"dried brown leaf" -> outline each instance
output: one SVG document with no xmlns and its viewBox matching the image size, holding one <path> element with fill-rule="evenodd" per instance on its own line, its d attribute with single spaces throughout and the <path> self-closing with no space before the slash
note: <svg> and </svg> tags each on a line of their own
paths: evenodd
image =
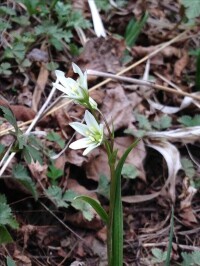
<svg viewBox="0 0 200 266">
<path fill-rule="evenodd" d="M 105 117 L 108 122 L 109 126 L 113 124 L 114 128 L 115 131 L 121 128 L 126 127 L 134 121 L 134 118 L 132 112 L 132 107 L 131 102 L 130 102 L 125 94 L 123 89 L 121 85 L 117 85 L 114 89 L 110 89 L 106 91 L 105 96 L 101 110 Z"/>
</svg>

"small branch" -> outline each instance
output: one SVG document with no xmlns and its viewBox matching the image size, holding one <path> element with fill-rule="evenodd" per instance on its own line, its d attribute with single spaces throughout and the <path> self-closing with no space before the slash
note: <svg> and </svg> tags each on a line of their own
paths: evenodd
<svg viewBox="0 0 200 266">
<path fill-rule="evenodd" d="M 51 91 L 47 99 L 40 110 L 39 111 L 35 117 L 32 121 L 32 122 L 29 127 L 24 134 L 24 135 L 28 135 L 35 126 L 37 122 L 38 122 L 42 115 L 44 111 L 48 105 L 51 100 L 56 89 L 55 86 L 54 86 Z M 2 168 L 1 167 L 0 173 L 0 177 L 1 177 L 6 169 L 10 162 L 13 158 L 15 156 L 16 152 L 12 152 L 9 156 Z M 58 82 L 57 80 L 56 82 Z"/>
<path fill-rule="evenodd" d="M 200 100 L 200 96 L 181 91 L 182 90 L 175 90 L 172 88 L 156 84 L 150 81 L 146 81 L 137 79 L 120 76 L 112 74 L 89 69 L 87 72 L 88 75 L 92 75 L 101 77 L 113 79 L 118 80 L 135 84 L 139 85 L 143 85 L 160 90 L 180 95 L 185 96 L 192 98 L 196 100 Z"/>
</svg>

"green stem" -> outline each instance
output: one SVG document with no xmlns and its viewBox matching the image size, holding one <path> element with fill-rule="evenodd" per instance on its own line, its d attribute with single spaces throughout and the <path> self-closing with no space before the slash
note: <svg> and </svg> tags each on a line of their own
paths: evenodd
<svg viewBox="0 0 200 266">
<path fill-rule="evenodd" d="M 108 265 L 110 266 L 114 266 L 112 265 L 113 257 L 113 216 L 114 212 L 115 198 L 115 181 L 116 183 L 114 172 L 114 166 L 112 163 L 110 166 L 111 181 L 110 186 L 110 201 L 109 210 L 108 227 L 108 244 L 109 258 Z"/>
</svg>

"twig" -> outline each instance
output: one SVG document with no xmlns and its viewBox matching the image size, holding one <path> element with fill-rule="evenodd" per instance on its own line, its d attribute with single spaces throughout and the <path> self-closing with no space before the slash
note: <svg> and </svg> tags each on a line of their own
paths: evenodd
<svg viewBox="0 0 200 266">
<path fill-rule="evenodd" d="M 156 84 L 150 81 L 146 81 L 137 79 L 120 76 L 112 74 L 89 69 L 88 71 L 87 69 L 87 74 L 96 76 L 103 77 L 107 78 L 114 79 L 131 83 L 148 86 L 156 89 L 161 90 L 172 93 L 176 94 L 193 98 L 197 100 L 200 100 L 200 96 L 181 91 L 182 90 L 175 90 L 172 88 Z"/>
<path fill-rule="evenodd" d="M 188 29 L 171 40 L 167 42 L 160 46 L 160 48 L 159 48 L 148 55 L 144 57 L 135 63 L 129 66 L 116 74 L 118 76 L 119 76 L 129 71 L 147 60 L 155 55 L 168 46 L 177 41 L 181 39 L 189 30 L 190 29 Z M 72 102 L 72 100 L 69 100 L 54 108 L 47 113 L 46 114 L 45 116 L 47 116 L 58 110 Z M 110 82 L 112 80 L 109 78 L 97 84 L 90 89 L 89 92 L 91 92 L 104 85 Z M 20 129 L 23 126 L 30 124 L 33 121 L 31 120 L 24 122 L 19 125 Z M 11 131 L 12 127 L 0 132 L 1 135 L 7 133 L 10 129 Z"/>
<path fill-rule="evenodd" d="M 69 227 L 56 215 L 44 204 L 41 202 L 39 203 L 54 217 L 67 229 L 72 233 L 79 239 L 82 241 L 84 241 L 84 239 L 82 238 L 75 232 Z"/>
<path fill-rule="evenodd" d="M 36 124 L 39 120 L 42 115 L 42 114 L 48 105 L 51 100 L 52 96 L 53 98 L 53 94 L 54 94 L 56 89 L 55 86 L 54 86 L 51 91 L 47 99 L 35 117 L 32 121 L 32 122 L 29 127 L 24 134 L 24 135 L 28 135 L 35 126 Z M 0 171 L 0 177 L 2 176 L 7 167 L 14 156 L 15 156 L 16 152 L 12 152 L 3 166 Z M 56 82 L 58 82 L 57 80 Z"/>
</svg>

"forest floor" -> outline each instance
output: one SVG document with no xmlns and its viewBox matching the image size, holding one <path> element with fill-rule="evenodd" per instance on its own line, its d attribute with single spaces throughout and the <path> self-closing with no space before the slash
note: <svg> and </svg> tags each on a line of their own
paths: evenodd
<svg viewBox="0 0 200 266">
<path fill-rule="evenodd" d="M 200 19 L 195 17 L 195 5 L 187 5 L 186 1 L 155 1 L 117 1 L 95 0 L 105 29 L 106 36 L 97 37 L 93 28 L 91 11 L 87 1 L 17 1 L 1 1 L 0 10 L 1 17 L 0 82 L 0 105 L 11 109 L 21 131 L 25 132 L 46 101 L 52 89 L 52 83 L 56 81 L 55 68 L 64 71 L 68 77 L 76 78 L 72 69 L 72 62 L 76 63 L 83 71 L 88 70 L 88 83 L 91 95 L 108 121 L 115 129 L 115 146 L 118 150 L 119 159 L 127 147 L 137 138 L 141 138 L 137 147 L 130 153 L 122 172 L 122 193 L 124 217 L 124 265 L 164 265 L 169 244 L 170 229 L 173 225 L 172 249 L 170 265 L 200 265 L 200 158 L 199 154 L 200 118 Z M 32 145 L 37 147 L 31 154 L 35 161 L 30 162 L 26 151 L 15 146 L 16 154 L 2 172 L 1 164 L 0 194 L 4 195 L 12 213 L 18 224 L 17 228 L 4 217 L 3 205 L 0 201 L 0 231 L 3 227 L 9 235 L 6 241 L 0 235 L 0 265 L 46 266 L 79 265 L 106 265 L 106 228 L 99 216 L 85 204 L 74 204 L 72 198 L 77 195 L 87 195 L 99 200 L 108 211 L 109 172 L 106 153 L 103 147 L 97 148 L 86 156 L 82 156 L 82 150 L 72 150 L 68 148 L 53 161 L 52 156 L 58 154 L 72 138 L 74 132 L 68 123 L 82 120 L 85 109 L 61 96 L 61 92 L 57 90 L 51 100 L 48 109 L 34 128 L 35 136 Z M 1 158 L 16 141 L 17 136 L 10 132 L 12 121 L 1 111 L 0 136 L 0 146 Z M 140 80 L 152 82 L 141 85 Z M 200 8 L 197 2 L 196 13 L 200 12 Z M 91 75 L 94 70 L 99 72 Z"/>
</svg>

